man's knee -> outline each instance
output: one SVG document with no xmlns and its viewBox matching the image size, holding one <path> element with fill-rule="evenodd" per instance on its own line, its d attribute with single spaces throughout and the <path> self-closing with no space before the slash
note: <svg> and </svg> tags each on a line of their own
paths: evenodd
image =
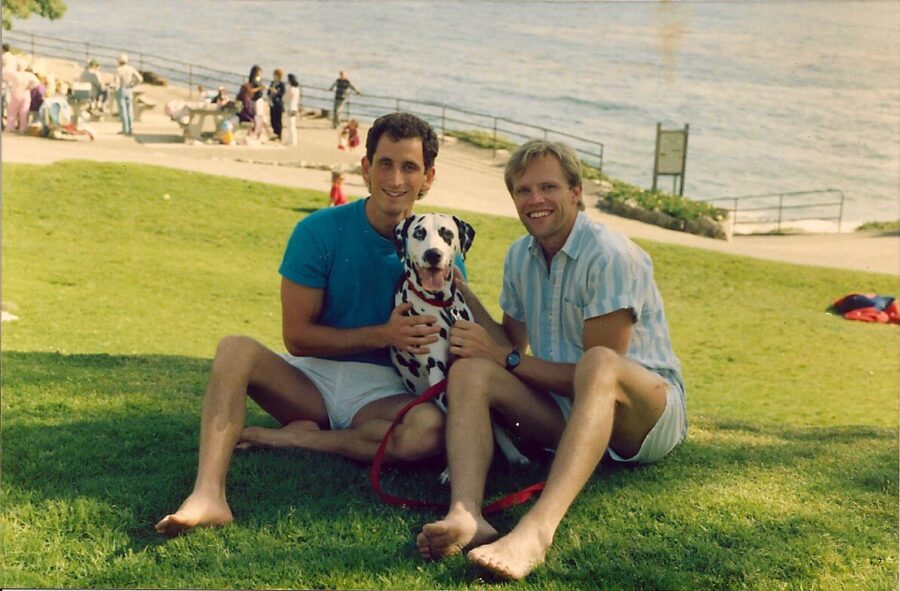
<svg viewBox="0 0 900 591">
<path fill-rule="evenodd" d="M 252 368 L 264 348 L 260 343 L 250 337 L 239 335 L 229 335 L 221 339 L 218 344 L 213 366 L 214 370 L 219 369 L 233 370 L 239 368 Z"/>
<path fill-rule="evenodd" d="M 436 455 L 444 451 L 444 440 L 445 418 L 443 413 L 433 404 L 422 404 L 410 410 L 393 434 L 393 452 L 397 459 L 405 461 L 414 461 Z"/>
<path fill-rule="evenodd" d="M 620 365 L 622 358 L 615 350 L 600 345 L 587 350 L 576 365 L 575 376 L 575 394 L 576 398 L 580 396 L 615 395 Z"/>
<path fill-rule="evenodd" d="M 448 376 L 448 386 L 447 391 L 448 405 L 450 399 L 477 397 L 484 396 L 492 390 L 491 384 L 492 378 L 499 371 L 505 371 L 492 361 L 480 358 L 462 358 L 455 361 L 451 367 Z"/>
</svg>

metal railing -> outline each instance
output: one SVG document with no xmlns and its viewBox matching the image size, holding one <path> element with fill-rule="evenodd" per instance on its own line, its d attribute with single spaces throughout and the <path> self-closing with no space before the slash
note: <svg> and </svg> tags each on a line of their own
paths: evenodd
<svg viewBox="0 0 900 591">
<path fill-rule="evenodd" d="M 491 139 L 492 149 L 495 155 L 499 144 L 504 140 L 516 143 L 536 137 L 554 140 L 564 140 L 574 148 L 584 163 L 603 170 L 604 145 L 599 141 L 536 125 L 513 120 L 506 117 L 466 110 L 445 104 L 386 96 L 366 94 L 352 95 L 345 103 L 345 118 L 373 119 L 388 112 L 404 110 L 417 115 L 427 121 L 444 137 L 450 132 L 480 132 Z M 142 71 L 150 71 L 169 82 L 184 84 L 192 95 L 198 84 L 212 90 L 221 85 L 233 88 L 239 87 L 246 79 L 246 75 L 192 64 L 139 51 L 112 47 L 95 43 L 63 39 L 14 30 L 4 32 L 4 40 L 16 49 L 32 55 L 74 61 L 82 64 L 93 57 L 103 67 L 115 68 L 118 53 L 126 52 L 136 68 Z M 301 84 L 301 107 L 331 111 L 335 94 L 327 88 Z"/>
<path fill-rule="evenodd" d="M 732 202 L 732 208 L 721 207 L 731 212 L 734 230 L 739 225 L 774 225 L 776 232 L 781 232 L 784 223 L 802 221 L 837 221 L 837 233 L 840 233 L 845 199 L 844 193 L 837 189 L 813 190 L 729 197 L 703 200 L 708 203 L 723 202 Z M 807 199 L 811 196 L 826 196 L 834 196 L 832 201 L 808 203 Z M 803 209 L 804 213 L 798 216 L 793 215 Z"/>
</svg>

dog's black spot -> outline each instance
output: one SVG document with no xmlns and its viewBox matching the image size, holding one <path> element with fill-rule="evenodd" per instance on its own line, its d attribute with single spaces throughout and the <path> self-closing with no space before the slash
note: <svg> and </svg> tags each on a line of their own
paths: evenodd
<svg viewBox="0 0 900 591">
<path fill-rule="evenodd" d="M 429 357 L 425 366 L 429 369 L 436 367 L 439 362 L 435 359 L 433 357 Z"/>
<path fill-rule="evenodd" d="M 447 375 L 447 366 L 445 362 L 437 360 L 436 365 L 439 370 L 440 370 L 443 375 Z"/>
<path fill-rule="evenodd" d="M 405 365 L 408 369 L 410 373 L 415 377 L 421 376 L 419 370 L 421 366 L 420 362 L 414 358 L 409 358 Z"/>
<path fill-rule="evenodd" d="M 453 241 L 455 237 L 454 233 L 446 227 L 441 227 L 438 231 L 439 236 L 449 245 L 451 246 L 453 245 Z"/>
<path fill-rule="evenodd" d="M 407 390 L 412 393 L 415 393 L 416 391 L 415 385 L 408 379 L 404 380 Z"/>
<path fill-rule="evenodd" d="M 462 318 L 467 321 L 470 321 L 471 319 L 469 312 L 465 309 L 461 309 L 459 312 Z"/>
<path fill-rule="evenodd" d="M 447 330 L 443 327 L 441 327 L 440 330 L 439 334 L 441 339 L 446 339 L 448 338 L 448 334 Z"/>
</svg>

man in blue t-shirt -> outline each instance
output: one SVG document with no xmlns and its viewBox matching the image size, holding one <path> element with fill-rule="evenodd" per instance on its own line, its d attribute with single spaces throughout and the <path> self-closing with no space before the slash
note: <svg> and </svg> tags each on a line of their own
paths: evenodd
<svg viewBox="0 0 900 591">
<path fill-rule="evenodd" d="M 426 353 L 438 330 L 433 316 L 405 316 L 409 303 L 393 308 L 393 294 L 403 271 L 393 243 L 393 228 L 411 214 L 414 203 L 426 193 L 434 178 L 438 141 L 434 130 L 422 119 L 406 113 L 394 113 L 375 120 L 368 134 L 361 172 L 371 194 L 367 199 L 313 213 L 294 228 L 280 268 L 283 337 L 288 353 L 279 355 L 249 337 L 229 336 L 220 340 L 203 404 L 197 478 L 193 490 L 176 512 L 165 517 L 155 526 L 159 532 L 171 536 L 196 526 L 228 524 L 233 518 L 225 493 L 226 472 L 234 449 L 255 446 L 303 448 L 342 455 L 359 461 L 371 461 L 395 414 L 412 399 L 389 361 L 388 348 L 392 346 L 417 354 Z M 431 403 L 414 407 L 397 427 L 387 445 L 385 460 L 412 461 L 443 452 L 444 415 Z M 245 400 L 248 395 L 283 426 L 277 429 L 245 427 Z"/>
</svg>

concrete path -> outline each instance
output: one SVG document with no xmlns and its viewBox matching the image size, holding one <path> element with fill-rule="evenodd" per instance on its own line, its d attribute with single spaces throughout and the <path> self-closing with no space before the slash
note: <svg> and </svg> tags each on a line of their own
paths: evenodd
<svg viewBox="0 0 900 591">
<path fill-rule="evenodd" d="M 99 136 L 92 142 L 57 141 L 3 133 L 0 153 L 3 162 L 46 164 L 68 159 L 84 159 L 110 162 L 121 161 L 142 163 L 295 187 L 328 190 L 330 186 L 330 173 L 314 166 L 341 167 L 349 171 L 344 187 L 349 196 L 363 196 L 367 193 L 360 176 L 352 174 L 364 152 L 364 145 L 351 154 L 337 150 L 337 134 L 323 118 L 306 118 L 301 121 L 298 147 L 268 144 L 251 147 L 181 143 L 180 127 L 162 113 L 163 105 L 173 97 L 186 98 L 186 91 L 177 88 L 147 87 L 147 95 L 157 102 L 156 110 L 144 112 L 142 121 L 136 123 L 134 137 L 118 136 L 119 125 L 116 120 L 92 123 Z M 874 233 L 812 234 L 784 236 L 738 236 L 727 242 L 665 229 L 601 212 L 588 200 L 588 215 L 632 237 L 790 263 L 900 275 L 900 237 Z M 491 151 L 449 141 L 442 145 L 436 164 L 437 171 L 434 186 L 423 203 L 505 216 L 515 216 L 515 211 L 502 179 L 503 159 L 492 157 Z M 64 64 L 57 69 L 71 76 L 76 68 Z"/>
</svg>

